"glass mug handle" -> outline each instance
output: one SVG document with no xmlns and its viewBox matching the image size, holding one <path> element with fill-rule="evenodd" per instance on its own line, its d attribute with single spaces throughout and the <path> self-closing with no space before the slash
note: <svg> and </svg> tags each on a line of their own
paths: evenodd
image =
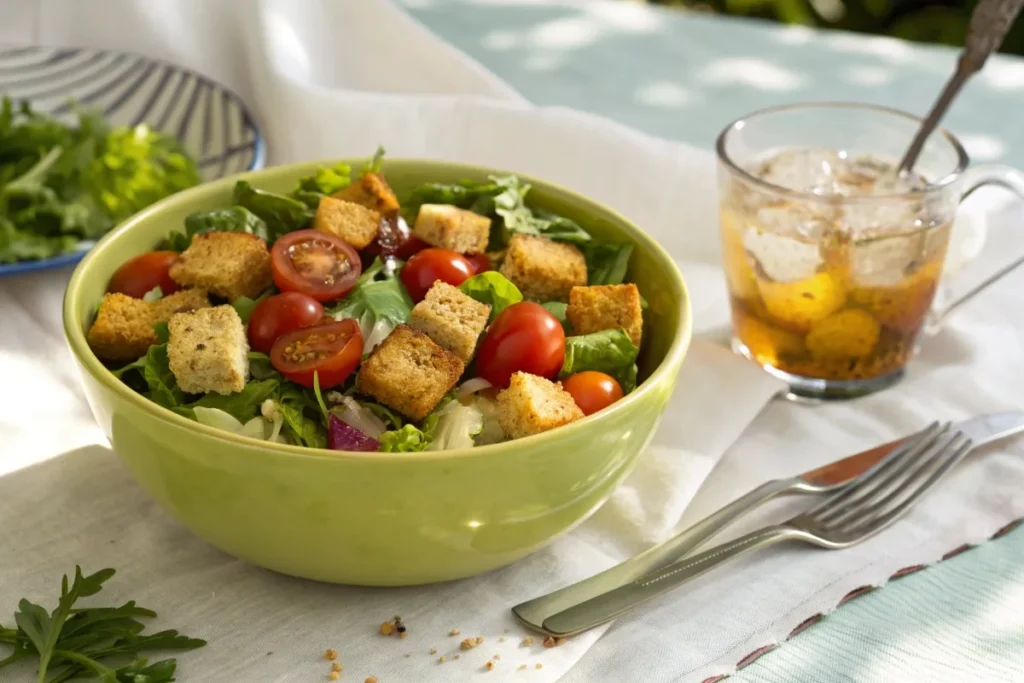
<svg viewBox="0 0 1024 683">
<path fill-rule="evenodd" d="M 962 175 L 963 190 L 960 203 L 976 190 L 986 186 L 998 186 L 1009 190 L 1024 201 L 1024 173 L 1008 166 L 994 165 L 970 166 Z M 1024 263 L 1024 254 L 1009 264 L 1003 267 L 966 292 L 940 306 L 936 305 L 931 310 L 926 331 L 930 333 L 936 332 L 949 314 Z"/>
</svg>

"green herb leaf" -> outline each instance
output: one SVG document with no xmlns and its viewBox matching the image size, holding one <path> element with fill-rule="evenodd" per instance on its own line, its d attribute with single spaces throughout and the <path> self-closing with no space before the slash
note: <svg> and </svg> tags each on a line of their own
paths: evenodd
<svg viewBox="0 0 1024 683">
<path fill-rule="evenodd" d="M 326 448 L 327 444 L 326 424 L 322 421 L 319 405 L 312 393 L 295 384 L 288 382 L 282 384 L 276 401 L 284 419 L 285 426 L 284 432 L 293 443 L 314 448 Z"/>
<path fill-rule="evenodd" d="M 628 393 L 636 387 L 637 368 L 635 363 L 639 350 L 632 342 L 625 330 L 619 329 L 610 329 L 586 335 L 567 337 L 564 363 L 560 375 L 564 378 L 582 371 L 591 370 L 603 372 L 612 376 L 619 382 L 624 392 Z"/>
<path fill-rule="evenodd" d="M 586 259 L 588 271 L 588 285 L 610 285 L 624 283 L 633 247 L 632 243 L 616 243 L 592 241 L 579 245 Z"/>
<path fill-rule="evenodd" d="M 293 198 L 254 188 L 247 181 L 241 180 L 236 183 L 233 193 L 234 203 L 249 210 L 265 222 L 268 234 L 267 241 L 269 245 L 283 234 L 306 227 L 316 212 L 305 204 Z"/>
<path fill-rule="evenodd" d="M 494 320 L 495 316 L 508 306 L 523 300 L 522 293 L 511 281 L 496 271 L 485 271 L 466 280 L 459 288 L 464 293 L 476 300 L 491 306 L 490 322 Z"/>
</svg>

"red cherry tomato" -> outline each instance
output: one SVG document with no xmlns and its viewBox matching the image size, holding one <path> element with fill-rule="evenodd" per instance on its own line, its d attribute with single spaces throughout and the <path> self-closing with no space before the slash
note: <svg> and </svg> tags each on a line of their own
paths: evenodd
<svg viewBox="0 0 1024 683">
<path fill-rule="evenodd" d="M 286 292 L 263 299 L 253 310 L 248 324 L 248 335 L 251 349 L 269 354 L 275 340 L 285 333 L 319 324 L 324 315 L 324 307 L 313 298 L 298 292 Z"/>
<path fill-rule="evenodd" d="M 475 274 L 472 264 L 462 255 L 450 250 L 437 248 L 427 248 L 413 255 L 406 263 L 401 272 L 401 279 L 414 302 L 421 301 L 435 281 L 440 280 L 454 286 L 458 286 Z"/>
<path fill-rule="evenodd" d="M 405 220 L 398 213 L 391 213 L 382 218 L 377 238 L 362 251 L 366 258 L 365 263 L 372 262 L 377 255 L 392 255 L 399 259 L 406 260 L 414 254 L 430 245 L 413 236 Z"/>
<path fill-rule="evenodd" d="M 309 388 L 314 387 L 314 373 L 317 373 L 319 388 L 326 389 L 341 385 L 355 369 L 362 357 L 363 340 L 358 323 L 353 319 L 346 319 L 341 321 L 297 330 L 282 335 L 273 344 L 270 355 L 271 364 L 289 380 Z"/>
<path fill-rule="evenodd" d="M 276 241 L 271 250 L 271 268 L 274 282 L 280 290 L 300 292 L 322 302 L 339 299 L 354 286 L 362 271 L 361 261 L 356 251 L 341 239 L 331 234 L 310 229 L 288 232 Z"/>
<path fill-rule="evenodd" d="M 623 397 L 624 393 L 620 385 L 612 376 L 596 371 L 583 371 L 569 377 L 562 382 L 564 389 L 571 394 L 575 402 L 585 415 L 590 415 L 610 405 Z"/>
<path fill-rule="evenodd" d="M 131 297 L 142 299 L 146 293 L 159 286 L 163 294 L 167 295 L 177 291 L 178 287 L 169 274 L 169 268 L 177 261 L 178 253 L 171 251 L 153 251 L 135 257 L 124 263 L 114 274 L 108 286 L 108 292 L 124 294 Z"/>
<path fill-rule="evenodd" d="M 465 257 L 471 264 L 474 270 L 474 274 L 479 274 L 483 272 L 493 270 L 490 258 L 487 254 L 476 254 L 474 255 L 466 255 Z"/>
<path fill-rule="evenodd" d="M 559 321 L 541 305 L 531 302 L 520 302 L 507 307 L 497 316 L 481 342 L 477 355 L 477 370 L 479 375 L 499 387 L 507 387 L 512 373 L 519 371 L 554 379 L 562 368 L 565 351 L 565 333 Z"/>
</svg>

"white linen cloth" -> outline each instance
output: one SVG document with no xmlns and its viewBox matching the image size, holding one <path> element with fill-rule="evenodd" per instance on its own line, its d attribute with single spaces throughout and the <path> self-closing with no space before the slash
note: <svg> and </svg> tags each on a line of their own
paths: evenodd
<svg viewBox="0 0 1024 683">
<path fill-rule="evenodd" d="M 817 408 L 774 403 L 720 463 L 721 457 L 779 387 L 771 378 L 706 341 L 695 341 L 665 421 L 631 478 L 591 520 L 550 547 L 511 567 L 462 582 L 416 589 L 372 590 L 311 584 L 257 570 L 210 548 L 170 521 L 144 496 L 107 448 L 86 407 L 61 337 L 60 301 L 66 274 L 44 273 L 0 282 L 0 376 L 8 390 L 0 393 L 0 474 L 66 452 L 63 457 L 0 479 L 0 615 L 9 615 L 21 595 L 45 600 L 75 563 L 121 570 L 108 589 L 111 599 L 135 599 L 160 611 L 166 623 L 211 640 L 208 648 L 182 656 L 179 680 L 305 681 L 328 672 L 320 653 L 329 646 L 341 650 L 346 679 L 419 682 L 469 680 L 493 654 L 502 654 L 488 680 L 522 680 L 521 662 L 533 681 L 694 681 L 730 671 L 740 658 L 759 646 L 776 642 L 805 617 L 830 608 L 852 587 L 880 583 L 898 567 L 930 561 L 961 542 L 978 540 L 1024 512 L 1019 491 L 1024 475 L 1019 449 L 1008 447 L 966 464 L 949 485 L 885 535 L 841 554 L 790 549 L 752 558 L 692 585 L 604 631 L 594 631 L 551 650 L 524 647 L 507 607 L 619 561 L 768 478 L 789 475 L 915 429 L 937 416 L 954 418 L 1019 405 L 1024 370 L 1005 359 L 1017 349 L 1015 322 L 999 320 L 996 294 L 961 315 L 925 351 L 908 380 L 897 389 L 854 403 Z M 681 264 L 692 293 L 698 330 L 714 337 L 728 321 L 718 256 L 713 161 L 710 153 L 646 136 L 590 115 L 561 109 L 531 107 L 503 83 L 382 0 L 347 2 L 300 0 L 77 3 L 72 0 L 15 0 L 0 7 L 0 40 L 125 49 L 171 60 L 223 80 L 252 104 L 268 138 L 271 163 L 368 154 L 379 141 L 394 156 L 434 157 L 505 167 L 551 179 L 609 203 L 657 237 Z M 487 638 L 483 646 L 443 665 L 435 658 L 458 651 L 450 628 Z M 397 613 L 410 625 L 410 638 L 384 642 L 375 627 Z M 718 468 L 694 500 L 694 494 L 717 463 Z"/>
</svg>

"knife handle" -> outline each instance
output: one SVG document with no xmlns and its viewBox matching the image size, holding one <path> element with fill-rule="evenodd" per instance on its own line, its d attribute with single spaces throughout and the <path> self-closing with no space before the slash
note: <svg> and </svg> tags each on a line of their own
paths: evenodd
<svg viewBox="0 0 1024 683">
<path fill-rule="evenodd" d="M 754 489 L 671 538 L 605 571 L 551 593 L 516 605 L 511 610 L 523 624 L 538 631 L 548 632 L 543 623 L 550 617 L 644 575 L 686 555 L 740 517 L 747 514 L 777 496 L 788 493 L 817 492 L 819 488 L 809 484 L 798 477 L 770 481 Z"/>
</svg>

